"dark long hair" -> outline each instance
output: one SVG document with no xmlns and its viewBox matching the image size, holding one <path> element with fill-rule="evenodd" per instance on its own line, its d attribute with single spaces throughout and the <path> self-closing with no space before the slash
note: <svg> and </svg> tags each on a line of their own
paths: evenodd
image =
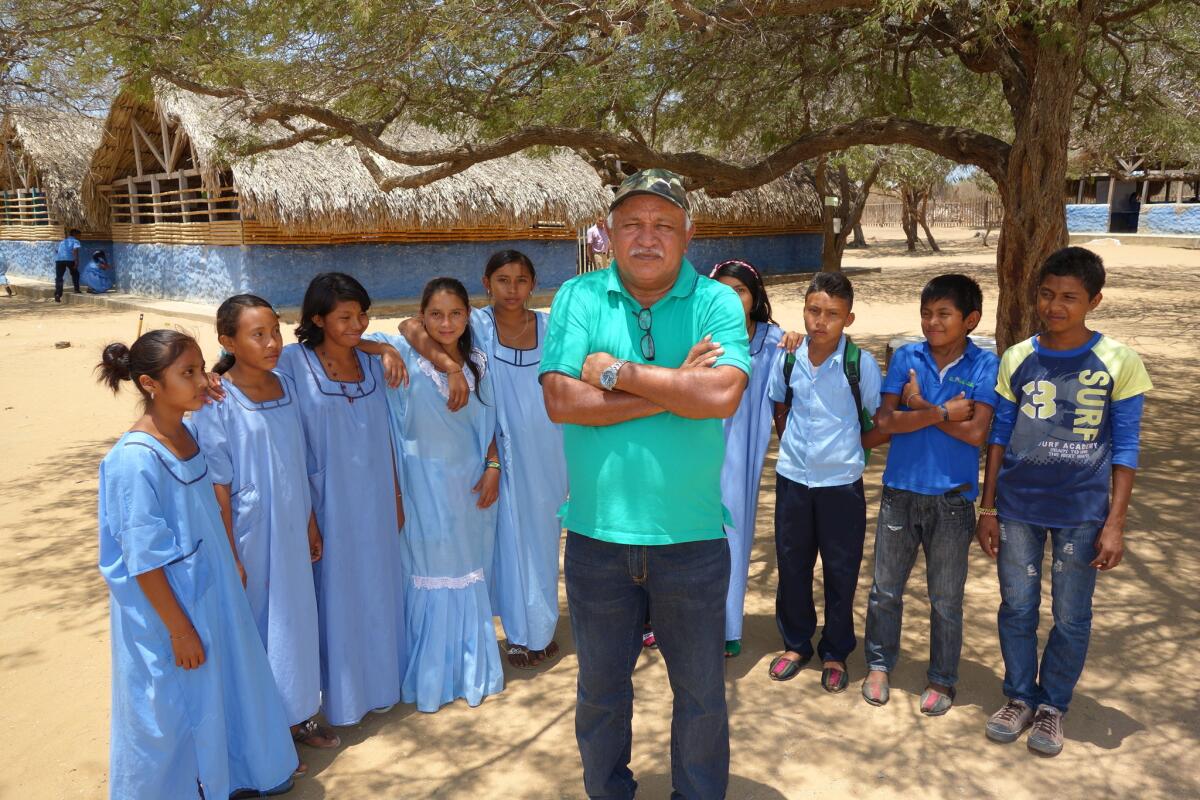
<svg viewBox="0 0 1200 800">
<path fill-rule="evenodd" d="M 242 312 L 247 309 L 254 308 L 265 308 L 274 310 L 270 303 L 258 296 L 249 294 L 239 294 L 226 299 L 218 309 L 216 316 L 216 329 L 219 336 L 236 337 L 238 326 Z M 223 376 L 235 363 L 235 357 L 232 353 L 222 350 L 222 354 L 212 369 L 216 373 Z"/>
<path fill-rule="evenodd" d="M 508 249 L 495 252 L 489 258 L 485 266 L 484 277 L 490 279 L 499 268 L 511 263 L 519 263 L 527 269 L 532 279 L 536 282 L 536 273 L 532 260 L 526 255 L 518 250 Z"/>
<path fill-rule="evenodd" d="M 190 348 L 200 349 L 194 338 L 178 331 L 166 329 L 155 329 L 140 336 L 131 347 L 119 342 L 107 345 L 102 352 L 102 358 L 95 370 L 100 374 L 98 379 L 115 393 L 119 390 L 121 381 L 130 380 L 147 403 L 151 399 L 138 380 L 143 374 L 161 382 L 163 371 Z"/>
<path fill-rule="evenodd" d="M 320 273 L 312 279 L 303 298 L 300 321 L 295 332 L 297 339 L 310 349 L 318 346 L 324 341 L 324 330 L 313 321 L 314 316 L 324 316 L 332 312 L 338 303 L 344 301 L 353 301 L 359 304 L 363 313 L 369 309 L 371 302 L 370 298 L 364 287 L 353 277 L 347 274 L 338 272 Z"/>
<path fill-rule="evenodd" d="M 437 277 L 432 279 L 425 285 L 420 302 L 420 309 L 423 315 L 433 295 L 439 292 L 448 292 L 459 298 L 469 313 L 471 308 L 469 301 L 469 296 L 463 284 L 457 279 L 450 277 Z M 468 315 L 468 321 L 463 333 L 457 343 L 457 348 L 464 361 L 464 367 L 470 370 L 475 380 L 475 394 L 481 398 L 479 391 L 482 378 L 482 373 L 471 357 L 473 346 L 473 337 Z"/>
<path fill-rule="evenodd" d="M 714 266 L 709 276 L 714 280 L 724 277 L 734 278 L 744 284 L 750 292 L 752 300 L 749 316 L 751 320 L 761 323 L 774 323 L 771 305 L 766 292 L 765 286 L 757 269 L 745 261 L 734 259 L 721 262 Z"/>
</svg>

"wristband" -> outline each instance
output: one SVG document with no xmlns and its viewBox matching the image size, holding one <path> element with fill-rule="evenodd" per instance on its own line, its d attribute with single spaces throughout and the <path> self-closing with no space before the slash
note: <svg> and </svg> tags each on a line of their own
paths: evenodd
<svg viewBox="0 0 1200 800">
<path fill-rule="evenodd" d="M 977 510 L 980 516 L 998 516 L 998 511 L 996 507 L 987 507 L 980 505 Z"/>
<path fill-rule="evenodd" d="M 941 413 L 942 421 L 944 422 L 949 421 L 949 412 L 947 408 L 944 404 L 940 404 L 942 405 L 937 406 Z"/>
<path fill-rule="evenodd" d="M 493 459 L 489 459 L 485 461 L 485 469 L 494 469 L 500 472 L 501 468 L 501 465 L 499 461 Z"/>
</svg>

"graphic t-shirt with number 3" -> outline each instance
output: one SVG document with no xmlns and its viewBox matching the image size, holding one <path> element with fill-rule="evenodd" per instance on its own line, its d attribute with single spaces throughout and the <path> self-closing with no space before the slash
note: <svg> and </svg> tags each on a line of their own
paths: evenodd
<svg viewBox="0 0 1200 800">
<path fill-rule="evenodd" d="M 1072 527 L 1105 521 L 1108 510 L 1108 494 L 1113 463 L 1136 468 L 1143 395 L 1153 387 L 1144 365 L 1134 350 L 1097 332 L 1086 344 L 1069 352 L 1042 348 L 1036 336 L 1007 349 L 1001 360 L 996 389 L 999 400 L 989 442 L 1006 446 L 998 482 L 997 507 L 1001 518 L 1052 528 Z"/>
</svg>

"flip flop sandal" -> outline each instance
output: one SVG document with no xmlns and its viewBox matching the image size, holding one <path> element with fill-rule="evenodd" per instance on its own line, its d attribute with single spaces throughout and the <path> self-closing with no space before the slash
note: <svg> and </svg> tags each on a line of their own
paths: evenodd
<svg viewBox="0 0 1200 800">
<path fill-rule="evenodd" d="M 333 731 L 322 727 L 312 718 L 302 724 L 293 735 L 294 742 L 318 749 L 327 749 L 339 747 L 341 743 L 340 737 Z M 309 741 L 315 737 L 331 740 L 332 744 L 315 744 Z"/>
<path fill-rule="evenodd" d="M 739 656 L 742 651 L 742 646 L 740 640 L 730 640 L 725 643 L 724 654 L 726 658 L 733 658 Z"/>
<path fill-rule="evenodd" d="M 886 679 L 876 692 L 872 689 L 867 679 L 864 679 L 861 689 L 862 696 L 867 703 L 874 706 L 883 706 L 890 700 L 890 688 Z"/>
<path fill-rule="evenodd" d="M 948 712 L 953 705 L 956 695 L 956 691 L 952 686 L 947 694 L 929 687 L 927 687 L 921 695 L 920 709 L 921 713 L 927 716 L 941 716 Z"/>
<path fill-rule="evenodd" d="M 769 667 L 769 676 L 772 680 L 780 682 L 790 680 L 795 677 L 804 665 L 810 660 L 811 656 L 797 659 L 791 659 L 781 655 L 773 659 Z"/>
<path fill-rule="evenodd" d="M 834 667 L 828 667 L 823 669 L 821 679 L 822 686 L 828 693 L 840 693 L 845 691 L 848 685 L 848 675 L 846 671 L 842 669 Z"/>
<path fill-rule="evenodd" d="M 515 668 L 529 670 L 535 669 L 536 665 L 533 660 L 531 651 L 524 647 L 519 645 L 507 644 L 505 652 L 509 664 Z M 523 658 L 524 663 L 518 663 Z"/>
<path fill-rule="evenodd" d="M 654 632 L 652 629 L 646 629 L 643 634 L 642 639 L 642 647 L 649 649 L 658 649 L 658 646 Z"/>
</svg>

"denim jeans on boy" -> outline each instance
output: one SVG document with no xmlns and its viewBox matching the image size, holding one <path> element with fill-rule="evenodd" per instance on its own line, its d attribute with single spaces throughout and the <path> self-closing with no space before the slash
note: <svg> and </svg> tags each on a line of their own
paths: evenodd
<svg viewBox="0 0 1200 800">
<path fill-rule="evenodd" d="M 813 595 L 814 566 L 819 552 L 822 563 L 824 590 L 824 624 L 816 651 L 823 661 L 844 661 L 857 645 L 854 627 L 853 607 L 863 552 L 866 518 L 866 507 L 862 479 L 847 485 L 811 488 L 780 475 L 777 479 L 775 522 L 775 537 L 779 578 L 776 602 L 776 619 L 785 649 L 807 657 L 813 654 L 812 638 L 816 629 L 817 618 Z"/>
<path fill-rule="evenodd" d="M 642 648 L 642 633 L 648 607 L 674 696 L 671 739 L 672 797 L 699 800 L 724 798 L 728 782 L 729 740 L 724 668 L 724 612 L 730 565 L 728 545 L 725 538 L 661 546 L 633 546 L 604 542 L 569 531 L 565 549 L 564 571 L 571 622 L 578 656 L 578 687 L 576 733 L 583 765 L 585 790 L 589 798 L 633 799 L 637 786 L 629 766 L 632 742 L 633 670 Z"/>
<path fill-rule="evenodd" d="M 868 669 L 892 672 L 899 654 L 904 588 L 919 550 L 925 552 L 930 613 L 930 659 L 927 675 L 928 682 L 952 687 L 956 684 L 962 641 L 962 608 L 969 552 L 975 528 L 974 503 L 958 492 L 941 495 L 924 495 L 885 486 L 876 530 L 874 579 L 869 598 L 864 647 Z"/>
<path fill-rule="evenodd" d="M 1090 638 L 1093 595 L 1098 571 L 1089 565 L 1096 555 L 1095 545 L 1101 526 L 1095 523 L 1075 528 L 1047 528 L 1001 518 L 1000 522 L 1001 540 L 997 561 L 1002 601 L 998 616 L 999 637 L 1005 665 L 1004 694 L 1011 699 L 1020 699 L 1035 708 L 1045 703 L 1066 713 L 1076 684 L 1083 670 Z M 1037 633 L 1046 535 L 1052 540 L 1052 605 L 1054 622 L 1044 650 L 1039 673 Z"/>
</svg>

